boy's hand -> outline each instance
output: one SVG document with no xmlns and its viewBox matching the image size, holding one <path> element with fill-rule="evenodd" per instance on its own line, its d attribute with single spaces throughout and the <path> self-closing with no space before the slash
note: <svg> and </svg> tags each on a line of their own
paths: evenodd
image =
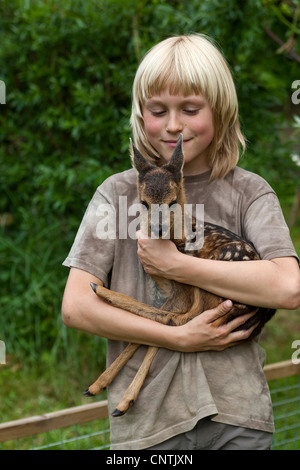
<svg viewBox="0 0 300 470">
<path fill-rule="evenodd" d="M 226 300 L 213 309 L 205 311 L 183 326 L 175 327 L 177 338 L 178 350 L 182 352 L 213 351 L 221 351 L 240 344 L 240 341 L 248 339 L 253 330 L 256 328 L 257 324 L 246 330 L 233 331 L 238 327 L 244 324 L 255 312 L 237 317 L 223 325 L 215 326 L 214 323 L 220 317 L 227 314 L 233 306 L 231 300 Z"/>
<path fill-rule="evenodd" d="M 177 249 L 175 244 L 171 241 L 166 239 L 153 239 L 149 237 L 140 230 L 136 232 L 138 244 L 137 253 L 146 273 L 150 275 L 155 275 L 167 278 L 172 279 L 172 270 L 177 264 L 176 260 L 180 253 Z"/>
</svg>

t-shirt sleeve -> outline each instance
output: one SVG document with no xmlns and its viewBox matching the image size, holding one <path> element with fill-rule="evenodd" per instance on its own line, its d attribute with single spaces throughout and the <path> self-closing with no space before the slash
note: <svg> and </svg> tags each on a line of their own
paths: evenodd
<svg viewBox="0 0 300 470">
<path fill-rule="evenodd" d="M 278 257 L 285 257 L 290 256 L 295 257 L 299 260 L 291 239 L 289 229 L 284 218 L 277 196 L 274 192 L 269 192 L 260 196 L 253 201 L 244 213 L 244 235 L 246 239 L 251 241 L 262 258 L 269 260 Z"/>
<path fill-rule="evenodd" d="M 90 273 L 100 279 L 106 287 L 108 285 L 108 277 L 112 267 L 114 259 L 115 243 L 116 234 L 115 233 L 115 211 L 112 202 L 98 188 L 88 206 L 85 213 L 68 256 L 63 262 L 63 266 L 80 268 Z"/>
</svg>

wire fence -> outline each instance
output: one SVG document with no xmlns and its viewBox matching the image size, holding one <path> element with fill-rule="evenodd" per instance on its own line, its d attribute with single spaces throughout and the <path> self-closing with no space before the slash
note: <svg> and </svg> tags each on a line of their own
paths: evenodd
<svg viewBox="0 0 300 470">
<path fill-rule="evenodd" d="M 43 437 L 39 436 L 40 440 L 33 439 L 37 436 L 31 436 L 31 442 L 29 445 L 30 450 L 109 450 L 110 445 L 109 428 L 109 424 L 108 420 L 99 420 L 99 421 L 85 425 L 76 425 L 69 428 L 52 431 L 47 432 Z"/>
<path fill-rule="evenodd" d="M 110 446 L 109 429 L 109 425 L 108 420 L 99 420 L 92 423 L 88 423 L 87 425 L 76 425 L 61 429 L 49 431 L 36 435 L 17 439 L 0 444 L 0 449 L 3 450 L 109 450 Z"/>
<path fill-rule="evenodd" d="M 272 381 L 275 383 L 269 383 L 273 406 L 276 432 L 274 433 L 273 440 L 272 449 L 277 450 L 300 450 L 300 375 Z"/>
<path fill-rule="evenodd" d="M 0 424 L 0 449 L 5 450 L 88 450 L 109 450 L 110 444 L 108 411 L 106 401 L 101 401 L 39 416 L 32 417 Z M 289 361 L 266 366 L 265 371 L 271 393 L 276 430 L 273 439 L 272 450 L 300 450 L 300 365 L 296 365 Z"/>
</svg>

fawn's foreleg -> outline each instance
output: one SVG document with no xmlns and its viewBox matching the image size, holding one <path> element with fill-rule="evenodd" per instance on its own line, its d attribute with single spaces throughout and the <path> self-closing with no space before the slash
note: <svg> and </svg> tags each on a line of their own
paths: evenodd
<svg viewBox="0 0 300 470">
<path fill-rule="evenodd" d="M 143 303 L 124 294 L 109 290 L 100 285 L 97 285 L 91 282 L 91 287 L 97 295 L 111 305 L 125 310 L 142 317 L 153 320 L 166 325 L 175 326 L 179 326 L 186 323 L 194 316 L 200 314 L 202 310 L 200 306 L 196 307 L 194 302 L 192 311 L 191 313 L 185 304 L 183 307 L 183 311 L 179 311 L 173 312 L 170 305 L 167 306 L 171 310 L 166 310 L 163 308 L 157 308 L 147 304 Z M 200 290 L 195 288 L 195 292 Z M 199 302 L 202 300 L 198 297 Z M 174 296 L 173 300 L 175 300 Z"/>
<path fill-rule="evenodd" d="M 106 388 L 113 380 L 119 372 L 124 366 L 140 346 L 141 345 L 135 344 L 130 343 L 115 360 L 99 377 L 92 385 L 87 388 L 83 395 L 90 396 L 94 396 L 98 394 Z"/>
<path fill-rule="evenodd" d="M 154 358 L 158 350 L 158 347 L 149 347 L 146 354 L 144 359 L 133 380 L 125 392 L 121 400 L 116 408 L 111 415 L 114 417 L 118 417 L 124 415 L 128 410 L 133 405 L 137 398 L 140 390 L 148 373 L 149 369 Z"/>
</svg>

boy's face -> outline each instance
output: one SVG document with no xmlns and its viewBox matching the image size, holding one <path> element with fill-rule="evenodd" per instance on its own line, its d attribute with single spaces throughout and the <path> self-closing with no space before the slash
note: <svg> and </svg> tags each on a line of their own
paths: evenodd
<svg viewBox="0 0 300 470">
<path fill-rule="evenodd" d="M 202 173 L 210 169 L 207 154 L 207 150 L 214 136 L 213 114 L 210 106 L 207 100 L 201 95 L 193 95 L 185 96 L 180 94 L 172 95 L 167 90 L 160 94 L 153 96 L 144 103 L 143 108 L 144 127 L 146 135 L 150 143 L 160 155 L 163 162 L 169 161 L 176 146 L 177 140 L 181 132 L 183 136 L 184 166 L 184 175 L 190 175 Z"/>
</svg>

